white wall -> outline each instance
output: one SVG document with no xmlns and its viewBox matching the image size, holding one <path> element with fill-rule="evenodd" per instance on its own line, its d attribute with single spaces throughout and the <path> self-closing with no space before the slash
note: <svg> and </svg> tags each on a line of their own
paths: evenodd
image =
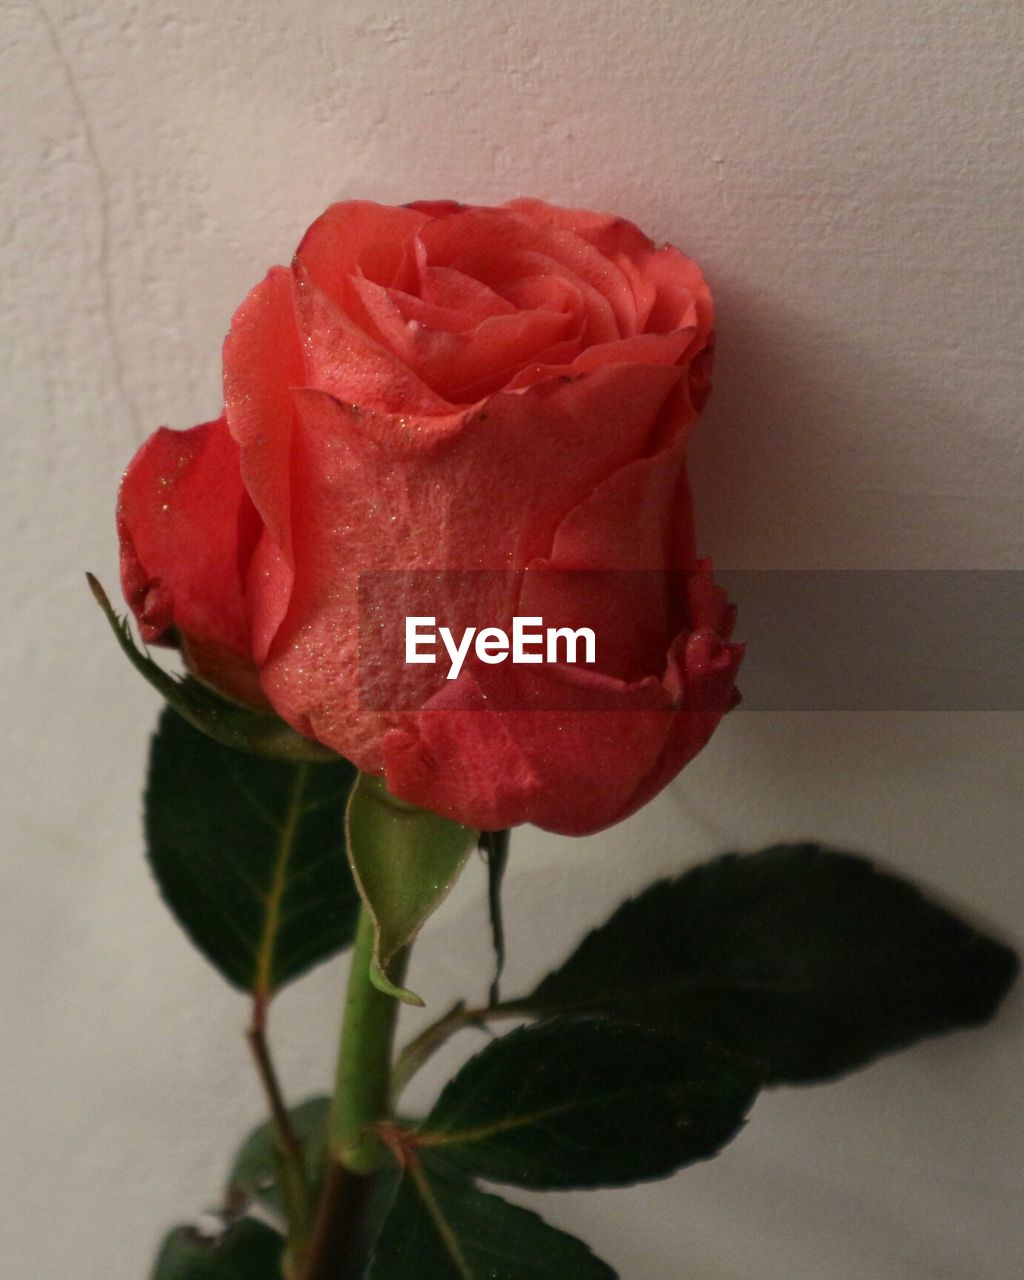
<svg viewBox="0 0 1024 1280">
<path fill-rule="evenodd" d="M 81 580 L 86 567 L 114 584 L 113 488 L 133 447 L 156 424 L 190 425 L 217 411 L 219 343 L 233 306 L 331 198 L 360 195 L 387 201 L 450 195 L 493 203 L 521 192 L 618 211 L 702 261 L 718 296 L 721 342 L 716 393 L 695 447 L 703 548 L 731 567 L 1022 567 L 1021 438 L 1021 9 L 1016 1 L 622 0 L 346 0 L 5 1 L 2 8 L 8 154 L 0 183 L 3 230 L 3 628 L 6 844 L 1 909 L 2 1271 L 21 1280 L 140 1280 L 162 1227 L 215 1200 L 229 1147 L 260 1109 L 239 1036 L 245 1011 L 185 943 L 155 897 L 142 861 L 138 794 L 155 701 L 117 655 Z M 1017 1280 L 1024 1243 L 1020 1213 L 1022 999 L 1016 994 L 993 1029 L 928 1043 L 829 1088 L 764 1096 L 747 1130 L 718 1162 L 630 1191 L 533 1197 L 554 1221 L 585 1236 L 631 1280 Z M 512 984 L 531 979 L 628 890 L 714 851 L 807 834 L 878 854 L 1020 943 L 1022 714 L 736 714 L 679 782 L 628 825 L 586 842 L 520 832 L 508 887 Z M 276 1030 L 287 1086 L 298 1096 L 327 1082 L 343 965 L 330 965 L 282 1000 Z M 479 992 L 487 966 L 479 874 L 470 874 L 420 947 L 413 980 L 439 1010 L 468 973 Z"/>
</svg>

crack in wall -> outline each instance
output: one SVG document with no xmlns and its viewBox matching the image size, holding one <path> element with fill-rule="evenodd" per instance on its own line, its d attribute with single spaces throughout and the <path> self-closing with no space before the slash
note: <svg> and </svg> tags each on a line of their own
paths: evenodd
<svg viewBox="0 0 1024 1280">
<path fill-rule="evenodd" d="M 141 441 L 145 433 L 138 404 L 128 388 L 118 332 L 114 317 L 114 293 L 110 267 L 111 213 L 110 178 L 99 151 L 91 118 L 72 66 L 61 42 L 56 25 L 40 0 L 34 0 L 34 6 L 46 31 L 49 43 L 61 69 L 68 93 L 74 105 L 87 155 L 92 165 L 96 178 L 99 219 L 99 231 L 95 265 L 99 276 L 101 312 L 109 349 L 111 370 L 116 391 L 132 423 L 135 438 Z"/>
</svg>

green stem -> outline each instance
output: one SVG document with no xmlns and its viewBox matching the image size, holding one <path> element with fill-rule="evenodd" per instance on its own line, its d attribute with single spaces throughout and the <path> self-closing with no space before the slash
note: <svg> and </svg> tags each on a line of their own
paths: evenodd
<svg viewBox="0 0 1024 1280">
<path fill-rule="evenodd" d="M 391 1076 L 391 1102 L 394 1106 L 411 1079 L 440 1048 L 459 1031 L 471 1027 L 483 1029 L 488 1021 L 503 1019 L 524 1019 L 530 1015 L 530 1010 L 523 1005 L 512 1002 L 468 1009 L 463 1001 L 459 1001 L 448 1011 L 407 1044 L 398 1055 Z"/>
<path fill-rule="evenodd" d="M 335 1085 L 328 1125 L 328 1163 L 311 1244 L 301 1273 L 302 1280 L 356 1280 L 373 1178 L 385 1155 L 383 1123 L 390 1118 L 391 1065 L 396 1021 L 401 1007 L 396 995 L 408 1000 L 412 994 L 402 988 L 409 949 L 416 932 L 454 882 L 479 833 L 390 796 L 382 780 L 362 774 L 352 791 L 345 820 L 350 864 L 363 901 L 354 943 Z"/>
<path fill-rule="evenodd" d="M 353 953 L 328 1134 L 330 1153 L 335 1160 L 353 1173 L 366 1176 L 377 1169 L 381 1152 L 380 1141 L 367 1127 L 387 1116 L 391 1058 L 395 1027 L 401 1004 L 394 998 L 379 991 L 370 980 L 375 938 L 375 923 L 365 904 L 361 909 Z M 405 961 L 404 956 L 394 970 L 400 983 L 404 974 Z"/>
<path fill-rule="evenodd" d="M 407 1084 L 431 1056 L 455 1034 L 468 1024 L 465 1001 L 458 1001 L 446 1014 L 430 1025 L 404 1047 L 398 1056 L 392 1069 L 390 1097 L 393 1106 L 397 1103 Z"/>
<path fill-rule="evenodd" d="M 371 1126 L 388 1117 L 391 1061 L 395 1027 L 401 1003 L 378 990 L 369 979 L 375 940 L 375 925 L 369 910 L 362 906 L 353 950 L 334 1091 L 328 1127 L 328 1167 L 313 1236 L 302 1275 L 303 1280 L 355 1280 L 354 1269 L 359 1252 L 359 1239 L 374 1174 L 380 1163 L 384 1147 Z M 400 983 L 404 975 L 406 957 L 402 955 L 393 967 Z"/>
</svg>

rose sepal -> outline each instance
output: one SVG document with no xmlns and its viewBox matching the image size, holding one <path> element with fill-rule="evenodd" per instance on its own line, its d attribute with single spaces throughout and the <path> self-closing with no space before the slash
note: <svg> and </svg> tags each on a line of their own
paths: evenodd
<svg viewBox="0 0 1024 1280">
<path fill-rule="evenodd" d="M 87 573 L 86 577 L 93 595 L 103 611 L 121 649 L 133 666 L 164 699 L 168 705 L 194 727 L 220 744 L 261 757 L 295 763 L 335 763 L 340 759 L 338 753 L 312 739 L 300 735 L 275 714 L 257 711 L 226 699 L 192 676 L 181 677 L 166 672 L 136 645 L 127 619 L 116 614 L 104 589 L 94 575 Z"/>
<path fill-rule="evenodd" d="M 382 779 L 361 773 L 350 795 L 346 817 L 346 841 L 351 869 L 361 896 L 374 921 L 375 937 L 369 980 L 380 991 L 411 1005 L 423 1006 L 422 998 L 401 985 L 401 960 L 425 922 L 449 893 L 479 838 L 478 831 L 402 801 L 391 795 Z"/>
</svg>

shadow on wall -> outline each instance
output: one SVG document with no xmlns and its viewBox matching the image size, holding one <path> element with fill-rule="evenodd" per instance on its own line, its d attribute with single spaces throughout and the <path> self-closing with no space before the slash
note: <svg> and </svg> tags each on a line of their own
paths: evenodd
<svg viewBox="0 0 1024 1280">
<path fill-rule="evenodd" d="M 694 431 L 691 458 L 701 552 L 713 555 L 717 566 L 736 568 L 953 568 L 1010 567 L 1020 564 L 1020 449 L 1008 452 L 1015 425 L 983 416 L 986 401 L 977 402 L 978 374 L 951 345 L 944 355 L 927 348 L 933 336 L 925 324 L 898 349 L 886 347 L 884 332 L 857 337 L 781 307 L 777 298 L 716 285 L 718 342 L 714 391 L 705 416 Z M 935 382 L 925 382 L 918 370 L 936 369 Z"/>
</svg>

